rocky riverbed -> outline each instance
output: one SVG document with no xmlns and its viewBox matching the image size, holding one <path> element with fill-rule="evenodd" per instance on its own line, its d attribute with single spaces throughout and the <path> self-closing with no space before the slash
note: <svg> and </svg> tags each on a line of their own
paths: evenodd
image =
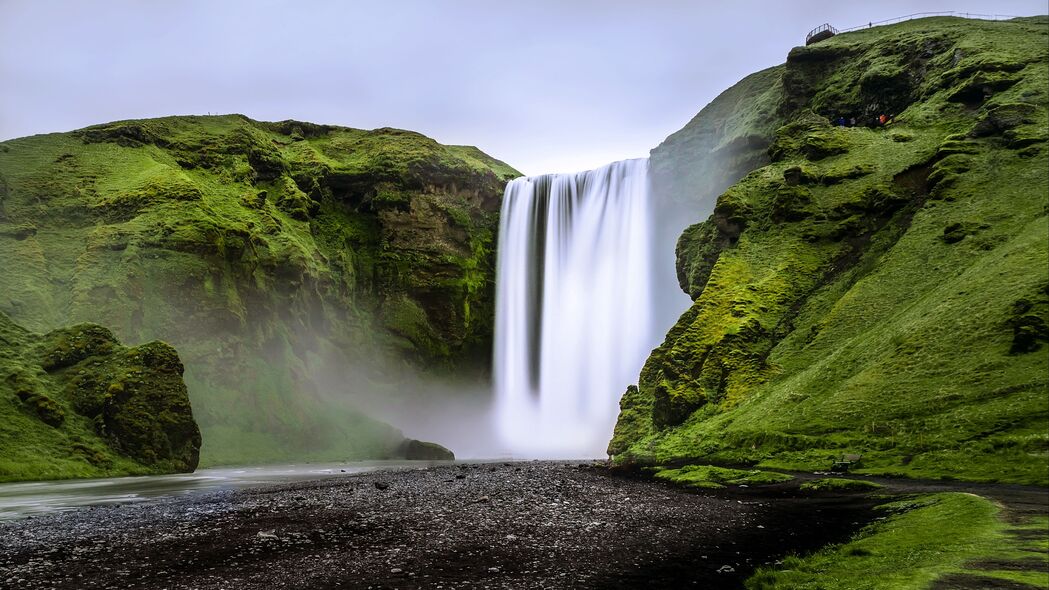
<svg viewBox="0 0 1049 590">
<path fill-rule="evenodd" d="M 418 469 L 388 471 L 241 490 L 211 492 L 141 503 L 78 510 L 0 524 L 0 588 L 49 588 L 248 589 L 537 588 L 737 588 L 754 566 L 843 538 L 872 519 L 869 501 L 854 497 L 807 498 L 796 495 L 794 486 L 692 492 L 639 478 L 612 474 L 603 468 L 584 463 L 528 462 L 442 465 Z"/>
</svg>

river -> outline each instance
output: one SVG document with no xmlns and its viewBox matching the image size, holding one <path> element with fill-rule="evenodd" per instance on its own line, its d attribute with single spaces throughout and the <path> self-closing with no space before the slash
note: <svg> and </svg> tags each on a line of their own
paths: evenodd
<svg viewBox="0 0 1049 590">
<path fill-rule="evenodd" d="M 47 513 L 72 510 L 90 506 L 115 505 L 141 502 L 153 498 L 174 496 L 226 489 L 239 489 L 271 484 L 342 477 L 382 469 L 395 469 L 420 468 L 429 465 L 424 462 L 406 462 L 373 461 L 368 462 L 333 464 L 304 464 L 237 467 L 220 467 L 197 470 L 193 473 L 181 474 L 5 483 L 0 485 L 0 520 L 7 520 Z"/>
</svg>

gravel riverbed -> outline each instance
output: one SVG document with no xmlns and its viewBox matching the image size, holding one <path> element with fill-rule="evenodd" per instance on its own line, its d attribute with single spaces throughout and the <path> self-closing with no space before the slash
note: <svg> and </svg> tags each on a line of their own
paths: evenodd
<svg viewBox="0 0 1049 590">
<path fill-rule="evenodd" d="M 639 478 L 612 474 L 606 469 L 584 463 L 554 462 L 448 464 L 238 490 L 211 492 L 134 504 L 83 509 L 0 523 L 0 588 L 25 589 L 66 588 L 221 589 L 404 589 L 408 588 L 547 589 L 738 588 L 755 566 L 847 537 L 871 519 L 871 501 L 856 497 L 799 498 L 789 487 L 691 491 Z"/>
</svg>

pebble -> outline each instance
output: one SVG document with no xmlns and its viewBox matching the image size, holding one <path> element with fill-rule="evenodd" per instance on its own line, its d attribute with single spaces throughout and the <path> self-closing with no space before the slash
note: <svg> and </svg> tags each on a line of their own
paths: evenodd
<svg viewBox="0 0 1049 590">
<path fill-rule="evenodd" d="M 762 522 L 812 522 L 806 530 L 826 531 L 827 505 L 811 499 L 804 504 L 736 503 L 736 498 L 766 499 L 759 490 L 732 492 L 736 497 L 670 489 L 641 479 L 613 477 L 599 467 L 576 469 L 577 462 L 533 462 L 504 465 L 454 465 L 360 474 L 235 491 L 227 490 L 151 500 L 115 508 L 57 513 L 35 519 L 0 522 L 0 586 L 14 586 L 22 590 L 44 590 L 56 587 L 96 588 L 128 586 L 127 580 L 141 580 L 144 587 L 178 590 L 232 588 L 254 590 L 290 588 L 343 586 L 385 588 L 409 586 L 466 590 L 570 589 L 591 588 L 644 571 L 674 588 L 738 582 L 752 566 L 727 564 L 721 568 L 680 568 L 671 560 L 700 557 L 711 564 L 729 559 L 739 564 L 765 563 L 783 555 L 779 534 L 762 535 L 737 557 L 733 541 Z M 851 531 L 863 526 L 870 518 L 858 510 L 832 522 Z M 815 549 L 796 538 L 795 549 Z M 447 484 L 465 473 L 470 482 Z M 373 487 L 391 494 L 360 493 Z"/>
</svg>

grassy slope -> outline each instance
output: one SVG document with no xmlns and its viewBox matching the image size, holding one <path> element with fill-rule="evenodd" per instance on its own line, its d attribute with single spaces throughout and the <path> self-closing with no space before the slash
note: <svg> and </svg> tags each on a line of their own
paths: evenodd
<svg viewBox="0 0 1049 590">
<path fill-rule="evenodd" d="M 1049 311 L 1047 107 L 1047 20 L 1040 17 L 1000 23 L 944 18 L 926 19 L 844 35 L 792 53 L 783 71 L 779 112 L 786 124 L 770 140 L 771 163 L 755 170 L 721 195 L 711 220 L 688 229 L 679 243 L 679 275 L 695 302 L 646 363 L 637 390 L 628 390 L 610 450 L 619 460 L 650 462 L 696 459 L 803 469 L 824 469 L 842 452 L 862 453 L 864 472 L 1049 484 L 1049 408 L 1045 338 Z M 898 116 L 890 127 L 831 128 L 827 120 L 841 114 L 866 118 L 883 110 Z"/>
<path fill-rule="evenodd" d="M 132 348 L 123 347 L 103 328 L 84 324 L 43 335 L 29 333 L 0 312 L 0 481 L 161 473 L 192 470 L 197 464 L 201 434 L 194 423 L 184 382 L 181 377 L 182 367 L 174 350 L 159 342 Z"/>
<path fill-rule="evenodd" d="M 111 327 L 125 342 L 162 339 L 178 347 L 187 365 L 186 379 L 205 438 L 203 463 L 378 457 L 400 440 L 395 431 L 358 414 L 347 401 L 365 389 L 397 392 L 406 366 L 446 372 L 456 368 L 484 367 L 492 330 L 495 219 L 503 183 L 517 171 L 471 147 L 444 146 L 416 133 L 391 129 L 368 131 L 295 122 L 263 123 L 231 115 L 115 122 L 74 132 L 15 139 L 0 144 L 0 258 L 4 263 L 0 309 L 31 329 L 43 331 L 73 322 L 94 321 Z"/>
<path fill-rule="evenodd" d="M 795 590 L 921 590 L 929 588 L 969 588 L 1004 587 L 1007 582 L 1027 584 L 1029 588 L 1045 588 L 1048 584 L 1045 532 L 1048 523 L 1044 517 L 1028 518 L 1021 523 L 1008 524 L 1003 520 L 1000 508 L 984 498 L 963 493 L 944 493 L 884 504 L 878 508 L 885 516 L 859 533 L 849 543 L 827 547 L 812 555 L 787 557 L 780 566 L 760 568 L 746 583 L 747 590 L 770 590 L 784 588 Z M 939 579 L 940 585 L 929 585 Z"/>
</svg>

